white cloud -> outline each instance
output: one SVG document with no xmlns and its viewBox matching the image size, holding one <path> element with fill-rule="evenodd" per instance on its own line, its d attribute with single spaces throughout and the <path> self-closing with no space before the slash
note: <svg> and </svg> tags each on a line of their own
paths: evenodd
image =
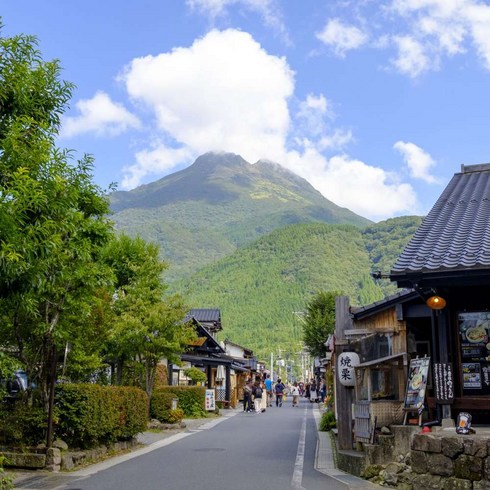
<svg viewBox="0 0 490 490">
<path fill-rule="evenodd" d="M 194 10 L 198 10 L 214 20 L 219 17 L 225 16 L 228 12 L 230 7 L 237 5 L 242 6 L 261 15 L 265 24 L 273 28 L 282 35 L 285 41 L 289 43 L 289 40 L 286 27 L 283 21 L 283 16 L 277 0 L 186 0 L 187 5 Z"/>
<path fill-rule="evenodd" d="M 103 92 L 97 92 L 95 96 L 91 99 L 84 99 L 77 102 L 76 107 L 81 114 L 74 117 L 70 116 L 63 118 L 62 128 L 60 136 L 68 138 L 84 133 L 94 133 L 101 136 L 115 136 L 124 132 L 130 128 L 140 128 L 140 122 L 137 117 L 132 114 L 120 104 L 113 102 L 109 96 Z"/>
<path fill-rule="evenodd" d="M 333 119 L 335 115 L 331 107 L 331 103 L 326 98 L 323 94 L 318 95 L 308 94 L 306 100 L 300 102 L 298 111 L 296 117 L 300 122 L 301 127 L 307 132 L 312 135 L 319 135 L 326 131 L 325 118 Z"/>
<path fill-rule="evenodd" d="M 359 48 L 367 42 L 368 36 L 358 28 L 354 26 L 345 24 L 337 18 L 329 20 L 324 28 L 321 32 L 316 33 L 316 37 L 325 44 L 333 49 L 334 53 L 343 58 L 347 51 Z"/>
<path fill-rule="evenodd" d="M 401 213 L 417 211 L 418 205 L 415 191 L 410 184 L 400 182 L 397 176 L 380 168 L 371 166 L 357 159 L 353 159 L 346 155 L 338 155 L 328 159 L 313 149 L 308 149 L 302 154 L 290 152 L 287 157 L 286 166 L 309 181 L 318 190 L 331 201 L 340 206 L 345 207 L 363 216 L 376 220 L 385 219 Z"/>
<path fill-rule="evenodd" d="M 423 45 L 414 39 L 408 36 L 397 36 L 393 38 L 398 48 L 398 57 L 392 61 L 393 65 L 403 74 L 407 75 L 413 78 L 417 77 L 423 72 L 429 69 L 431 65 L 429 58 L 425 55 Z"/>
<path fill-rule="evenodd" d="M 176 166 L 191 162 L 195 156 L 210 151 L 228 151 L 240 154 L 249 162 L 266 159 L 278 162 L 306 179 L 329 199 L 372 219 L 383 218 L 407 211 L 414 212 L 416 208 L 416 199 L 412 188 L 407 184 L 397 182 L 393 175 L 347 156 L 338 156 L 327 159 L 321 151 L 337 151 L 353 140 L 350 130 L 330 127 L 334 114 L 329 100 L 322 94 L 310 94 L 300 103 L 294 118 L 290 117 L 288 103 L 293 102 L 294 76 L 285 59 L 269 55 L 249 34 L 233 30 L 213 31 L 186 48 L 176 48 L 167 53 L 135 59 L 127 66 L 121 78 L 133 100 L 148 107 L 153 113 L 163 143 L 157 142 L 149 149 L 138 153 L 133 164 L 125 168 L 124 188 L 133 188 L 149 175 L 160 175 L 171 170 Z M 287 145 L 290 141 L 297 147 L 294 151 Z"/>
<path fill-rule="evenodd" d="M 413 178 L 420 179 L 428 183 L 436 183 L 437 179 L 429 173 L 430 169 L 435 166 L 435 162 L 429 154 L 415 144 L 409 142 L 397 141 L 393 147 L 401 153 L 409 169 L 410 174 Z"/>
<path fill-rule="evenodd" d="M 121 186 L 124 189 L 130 189 L 139 185 L 143 177 L 150 172 L 155 174 L 160 173 L 166 173 L 182 162 L 187 161 L 195 157 L 188 148 L 178 148 L 176 149 L 165 146 L 163 142 L 158 142 L 149 150 L 143 150 L 135 154 L 136 163 L 123 168 L 124 176 Z"/>
<path fill-rule="evenodd" d="M 353 141 L 353 136 L 351 130 L 347 130 L 336 128 L 333 133 L 322 136 L 318 142 L 317 146 L 320 151 L 329 150 L 338 150 L 343 148 Z"/>
<path fill-rule="evenodd" d="M 228 151 L 241 154 L 246 160 L 254 162 L 261 158 L 273 159 L 278 153 L 282 154 L 290 122 L 288 102 L 294 87 L 293 73 L 284 59 L 267 54 L 249 34 L 233 30 L 212 31 L 188 48 L 177 48 L 168 53 L 134 59 L 126 69 L 122 78 L 131 97 L 146 104 L 154 111 L 159 129 L 194 154 L 199 154 L 209 151 Z"/>
<path fill-rule="evenodd" d="M 391 4 L 391 10 L 407 22 L 407 31 L 405 35 L 397 36 L 402 38 L 406 37 L 415 40 L 421 52 L 425 52 L 427 56 L 423 62 L 415 62 L 417 57 L 414 49 L 406 51 L 407 61 L 402 63 L 403 56 L 399 57 L 400 62 L 399 66 L 402 72 L 411 76 L 416 76 L 426 69 L 436 69 L 442 55 L 453 56 L 468 51 L 471 42 L 486 69 L 490 70 L 490 5 L 474 0 L 394 0 Z M 412 65 L 413 70 L 409 70 L 410 58 L 414 61 Z M 433 60 L 434 64 L 428 61 Z"/>
</svg>

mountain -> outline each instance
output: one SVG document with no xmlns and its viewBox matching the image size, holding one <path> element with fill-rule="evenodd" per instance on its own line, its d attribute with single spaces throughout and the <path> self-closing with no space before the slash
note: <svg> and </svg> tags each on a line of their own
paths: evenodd
<svg viewBox="0 0 490 490">
<path fill-rule="evenodd" d="M 276 230 L 237 250 L 232 254 L 202 269 L 190 277 L 172 285 L 172 291 L 181 293 L 189 304 L 205 307 L 217 307 L 221 308 L 224 330 L 221 335 L 250 348 L 263 359 L 268 359 L 271 352 L 295 353 L 301 349 L 301 313 L 314 294 L 321 290 L 337 291 L 350 297 L 352 305 L 366 305 L 383 298 L 385 294 L 394 292 L 397 288 L 387 280 L 375 282 L 369 274 L 382 265 L 376 251 L 384 252 L 382 272 L 388 272 L 421 221 L 420 217 L 402 217 L 375 224 L 363 229 L 349 225 L 329 225 L 321 223 L 313 223 L 290 225 Z"/>
<path fill-rule="evenodd" d="M 159 244 L 163 255 L 171 266 L 164 276 L 171 293 L 180 293 L 190 307 L 221 308 L 224 330 L 221 335 L 252 349 L 263 358 L 279 350 L 293 354 L 301 348 L 301 313 L 312 296 L 320 290 L 335 290 L 350 296 L 352 304 L 368 304 L 396 291 L 396 287 L 387 280 L 375 282 L 369 274 L 375 270 L 387 273 L 422 220 L 418 217 L 405 217 L 374 223 L 328 201 L 305 180 L 273 162 L 260 161 L 252 165 L 238 155 L 226 153 L 208 153 L 198 158 L 192 166 L 157 181 L 127 192 L 115 192 L 110 197 L 117 229 Z"/>
<path fill-rule="evenodd" d="M 262 160 L 252 165 L 239 156 L 231 153 L 206 153 L 198 158 L 190 167 L 133 190 L 113 193 L 110 197 L 116 228 L 132 236 L 136 235 L 160 245 L 163 256 L 171 265 L 166 278 L 171 282 L 189 276 L 203 267 L 231 254 L 244 245 L 281 227 L 296 223 L 319 222 L 333 224 L 350 224 L 360 228 L 369 225 L 370 221 L 327 200 L 305 180 L 276 163 Z"/>
</svg>

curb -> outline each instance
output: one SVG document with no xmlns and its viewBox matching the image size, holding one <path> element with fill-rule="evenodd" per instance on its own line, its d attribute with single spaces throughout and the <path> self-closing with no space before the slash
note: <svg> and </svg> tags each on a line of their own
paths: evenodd
<svg viewBox="0 0 490 490">
<path fill-rule="evenodd" d="M 329 432 L 319 431 L 318 429 L 322 413 L 318 407 L 314 407 L 313 412 L 317 429 L 317 445 L 314 466 L 316 470 L 345 485 L 347 489 L 362 490 L 372 490 L 379 489 L 380 487 L 363 479 L 337 469 L 335 464 L 334 451 L 330 437 Z"/>
</svg>

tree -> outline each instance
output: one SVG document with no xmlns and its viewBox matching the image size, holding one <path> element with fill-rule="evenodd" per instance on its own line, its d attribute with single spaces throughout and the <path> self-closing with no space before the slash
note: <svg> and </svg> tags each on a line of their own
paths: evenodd
<svg viewBox="0 0 490 490">
<path fill-rule="evenodd" d="M 122 235 L 110 243 L 105 252 L 105 260 L 116 273 L 116 290 L 114 295 L 113 308 L 114 317 L 110 336 L 107 346 L 107 356 L 117 364 L 118 383 L 123 382 L 123 369 L 130 370 L 136 375 L 139 385 L 151 396 L 158 362 L 164 357 L 173 362 L 179 361 L 179 356 L 195 336 L 195 329 L 183 322 L 187 309 L 179 296 L 165 296 L 167 286 L 162 280 L 162 274 L 168 265 L 159 259 L 158 247 L 139 238 L 132 238 Z"/>
<path fill-rule="evenodd" d="M 44 62 L 37 48 L 37 38 L 21 35 L 12 37 L 0 37 L 0 231 L 0 333 L 5 351 L 19 359 L 33 381 L 39 386 L 43 404 L 48 405 L 48 387 L 54 385 L 53 368 L 57 359 L 56 352 L 78 337 L 90 318 L 94 296 L 112 283 L 112 272 L 99 258 L 103 248 L 113 235 L 112 225 L 108 219 L 109 205 L 105 192 L 92 182 L 93 159 L 88 156 L 74 162 L 72 152 L 55 147 L 61 117 L 67 106 L 74 85 L 61 80 L 58 61 Z"/>
<path fill-rule="evenodd" d="M 325 343 L 329 334 L 333 334 L 335 327 L 335 298 L 341 294 L 333 291 L 319 291 L 306 306 L 306 314 L 304 318 L 303 331 L 303 341 L 312 356 L 317 357 L 323 357 L 326 350 Z"/>
</svg>

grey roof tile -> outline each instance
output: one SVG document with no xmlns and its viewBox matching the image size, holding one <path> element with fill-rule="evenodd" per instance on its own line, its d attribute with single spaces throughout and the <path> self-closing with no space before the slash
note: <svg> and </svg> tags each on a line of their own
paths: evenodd
<svg viewBox="0 0 490 490">
<path fill-rule="evenodd" d="M 490 164 L 479 165 L 462 167 L 462 172 L 455 174 L 442 194 L 396 262 L 391 272 L 392 277 L 415 272 L 428 273 L 449 270 L 490 268 Z"/>
</svg>

